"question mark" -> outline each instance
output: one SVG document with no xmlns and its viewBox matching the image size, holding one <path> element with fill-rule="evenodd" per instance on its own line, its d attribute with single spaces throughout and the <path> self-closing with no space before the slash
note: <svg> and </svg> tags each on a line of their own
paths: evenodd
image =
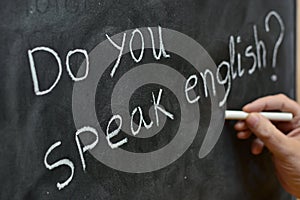
<svg viewBox="0 0 300 200">
<path fill-rule="evenodd" d="M 278 38 L 274 46 L 272 60 L 272 67 L 275 68 L 276 66 L 277 57 L 278 49 L 280 46 L 283 40 L 284 36 L 285 27 L 282 19 L 279 14 L 275 11 L 270 11 L 266 17 L 265 20 L 265 28 L 268 33 L 270 31 L 269 22 L 271 17 L 274 16 L 277 20 L 280 26 L 281 30 Z M 271 79 L 274 81 L 276 81 L 277 77 L 276 75 L 272 75 Z"/>
</svg>

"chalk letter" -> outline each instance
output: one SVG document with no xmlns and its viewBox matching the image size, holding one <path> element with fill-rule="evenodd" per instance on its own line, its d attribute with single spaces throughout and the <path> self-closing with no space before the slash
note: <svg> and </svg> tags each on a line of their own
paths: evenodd
<svg viewBox="0 0 300 200">
<path fill-rule="evenodd" d="M 168 117 L 173 120 L 174 118 L 173 114 L 172 114 L 165 110 L 159 105 L 160 103 L 162 91 L 162 89 L 160 89 L 159 92 L 158 97 L 156 102 L 154 94 L 152 91 L 152 95 L 154 107 L 156 118 L 156 123 L 158 127 L 159 125 L 158 110 L 160 111 Z"/>
<path fill-rule="evenodd" d="M 144 119 L 143 114 L 141 107 L 138 107 L 134 109 L 131 115 L 131 131 L 134 136 L 138 134 L 142 126 L 142 123 L 146 129 L 148 129 L 152 127 L 153 123 L 152 121 L 148 124 L 150 125 L 147 125 Z M 139 122 L 138 129 L 135 131 L 133 127 L 133 120 L 134 116 L 137 111 L 138 110 L 140 115 L 139 116 Z"/>
<path fill-rule="evenodd" d="M 213 95 L 214 96 L 216 95 L 215 82 L 214 77 L 211 71 L 207 69 L 206 69 L 203 75 L 202 71 L 200 74 L 202 78 L 204 85 L 205 98 L 206 97 L 208 97 L 207 84 L 207 79 L 206 81 L 207 74 L 209 74 L 211 78 L 212 87 Z"/>
<path fill-rule="evenodd" d="M 227 99 L 228 96 L 231 89 L 231 85 L 230 70 L 230 64 L 228 62 L 224 61 L 221 63 L 220 63 L 217 69 L 217 80 L 219 84 L 225 85 L 227 82 L 228 84 L 223 100 L 219 102 L 219 107 L 221 107 L 226 103 Z M 220 79 L 220 71 L 222 67 L 223 66 L 227 67 L 227 73 L 225 79 L 221 80 L 222 76 Z"/>
<path fill-rule="evenodd" d="M 270 31 L 269 22 L 270 19 L 273 15 L 276 18 L 281 28 L 281 31 L 279 36 L 274 47 L 272 59 L 272 67 L 274 67 L 276 66 L 276 62 L 277 58 L 278 49 L 282 42 L 284 37 L 285 27 L 282 19 L 278 13 L 274 11 L 270 11 L 272 12 L 269 12 L 265 19 L 265 28 L 268 33 Z"/>
<path fill-rule="evenodd" d="M 261 49 L 263 50 L 262 54 L 263 66 L 266 67 L 266 48 L 264 42 L 260 40 L 258 40 L 258 37 L 257 28 L 255 24 L 253 27 L 255 43 L 256 45 L 256 50 L 257 56 L 258 68 L 261 68 Z"/>
<path fill-rule="evenodd" d="M 253 59 L 253 64 L 251 68 L 251 69 L 248 70 L 248 72 L 250 75 L 254 73 L 255 70 L 257 65 L 257 61 L 255 53 L 252 51 L 252 45 L 250 45 L 246 48 L 245 52 L 245 56 L 248 57 L 252 57 Z"/>
<path fill-rule="evenodd" d="M 75 135 L 75 139 L 78 149 L 80 157 L 82 163 L 83 171 L 85 171 L 86 166 L 85 161 L 83 155 L 83 153 L 94 148 L 97 145 L 98 141 L 98 135 L 97 130 L 91 127 L 87 126 L 88 127 L 83 127 L 76 131 Z M 94 134 L 96 138 L 94 142 L 91 144 L 87 145 L 82 148 L 81 148 L 79 139 L 78 135 L 84 132 L 90 132 Z"/>
<path fill-rule="evenodd" d="M 60 191 L 62 189 L 69 184 L 73 177 L 74 173 L 74 166 L 73 162 L 68 159 L 65 158 L 58 161 L 52 164 L 48 164 L 47 160 L 48 156 L 52 151 L 53 150 L 57 147 L 61 145 L 61 141 L 57 141 L 59 142 L 54 143 L 47 151 L 44 158 L 44 163 L 47 169 L 51 170 L 60 166 L 66 165 L 67 166 L 71 169 L 71 174 L 69 178 L 66 181 L 62 183 L 57 182 L 57 187 Z"/>
<path fill-rule="evenodd" d="M 56 85 L 58 83 L 62 73 L 62 67 L 61 60 L 58 55 L 55 51 L 47 47 L 37 47 L 31 50 L 28 50 L 28 54 L 30 66 L 32 78 L 33 83 L 34 87 L 34 91 L 36 95 L 44 95 L 50 92 Z M 42 91 L 40 91 L 39 86 L 36 70 L 35 64 L 33 56 L 33 53 L 37 51 L 45 51 L 51 53 L 55 58 L 58 64 L 58 69 L 59 69 L 57 77 L 51 87 L 46 90 Z"/>
<path fill-rule="evenodd" d="M 106 34 L 106 36 L 110 43 L 120 51 L 119 56 L 118 54 L 118 58 L 112 70 L 111 71 L 110 76 L 113 77 L 115 73 L 116 69 L 117 69 L 121 59 L 122 54 L 124 49 L 126 36 L 126 32 L 125 34 L 124 32 L 121 46 L 119 46 L 114 42 L 113 42 L 111 38 Z"/>
<path fill-rule="evenodd" d="M 234 37 L 232 36 L 230 36 L 229 45 L 230 60 L 230 64 L 232 76 L 233 81 L 236 78 L 237 74 L 234 70 L 235 56 L 235 46 Z"/>
<path fill-rule="evenodd" d="M 239 53 L 237 54 L 238 68 L 238 76 L 241 77 L 242 77 L 244 73 L 244 69 L 242 69 L 241 54 Z M 241 41 L 241 37 L 239 36 L 238 35 L 236 43 L 239 44 Z"/>
<path fill-rule="evenodd" d="M 109 145 L 112 149 L 118 148 L 120 146 L 126 143 L 127 143 L 127 138 L 125 138 L 122 140 L 116 143 L 113 143 L 109 140 L 112 138 L 117 135 L 120 131 L 122 126 L 122 119 L 120 115 L 114 115 L 110 120 L 107 127 L 106 132 L 106 138 Z M 116 120 L 117 118 L 120 122 L 119 127 L 115 130 L 113 132 L 109 132 L 109 128 L 111 124 L 114 120 Z"/>
<path fill-rule="evenodd" d="M 161 56 L 162 53 L 163 57 L 168 58 L 170 57 L 170 55 L 166 53 L 163 42 L 162 35 L 162 31 L 160 26 L 158 26 L 159 38 L 159 51 L 158 56 L 156 53 L 154 39 L 153 33 L 150 27 L 148 27 L 148 30 L 150 34 L 152 45 L 152 49 L 154 58 L 157 60 L 159 60 Z"/>
<path fill-rule="evenodd" d="M 69 51 L 66 58 L 66 68 L 70 77 L 72 78 L 72 80 L 76 81 L 80 81 L 85 79 L 86 78 L 87 78 L 89 70 L 89 58 L 86 50 L 80 49 L 74 49 L 76 50 Z M 74 76 L 70 68 L 69 61 L 69 57 L 73 54 L 75 53 L 81 53 L 85 56 L 86 66 L 86 71 L 84 75 L 84 76 L 77 78 Z"/>
<path fill-rule="evenodd" d="M 140 30 L 139 29 L 135 29 L 132 33 L 132 34 L 129 45 L 130 48 L 130 52 L 133 59 L 136 63 L 140 62 L 143 56 L 144 52 L 144 39 L 142 34 Z M 132 45 L 133 39 L 135 35 L 135 33 L 139 33 L 141 40 L 141 50 L 140 55 L 138 59 L 136 58 L 133 52 Z"/>
<path fill-rule="evenodd" d="M 197 84 L 198 79 L 196 75 L 191 75 L 187 80 L 185 86 L 185 94 L 187 101 L 191 104 L 197 102 L 200 98 L 200 96 L 197 96 L 195 99 L 191 100 L 188 94 L 188 91 L 192 90 Z M 189 84 L 190 83 L 192 79 L 194 79 L 193 83 L 190 87 Z"/>
</svg>

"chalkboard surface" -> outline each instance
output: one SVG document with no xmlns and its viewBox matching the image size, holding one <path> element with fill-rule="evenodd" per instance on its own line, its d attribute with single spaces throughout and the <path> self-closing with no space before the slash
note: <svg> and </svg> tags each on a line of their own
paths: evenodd
<svg viewBox="0 0 300 200">
<path fill-rule="evenodd" d="M 224 109 L 239 109 L 248 102 L 264 95 L 282 93 L 294 98 L 295 90 L 295 0 L 246 0 L 242 1 L 198 0 L 175 1 L 167 0 L 134 1 L 88 0 L 78 1 L 72 0 L 7 0 L 0 3 L 1 26 L 0 49 L 1 98 L 0 111 L 1 136 L 0 145 L 0 199 L 128 199 L 132 200 L 149 199 L 179 200 L 210 199 L 291 199 L 292 197 L 283 190 L 275 177 L 270 155 L 267 150 L 260 156 L 252 156 L 249 150 L 252 141 L 240 141 L 236 139 L 233 122 L 224 122 Z"/>
</svg>

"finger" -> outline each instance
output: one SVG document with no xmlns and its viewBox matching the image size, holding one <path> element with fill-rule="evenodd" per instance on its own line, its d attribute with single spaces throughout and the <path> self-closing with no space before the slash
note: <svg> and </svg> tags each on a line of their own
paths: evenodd
<svg viewBox="0 0 300 200">
<path fill-rule="evenodd" d="M 252 145 L 251 150 L 254 155 L 258 155 L 262 153 L 264 147 L 264 143 L 258 138 L 257 138 L 253 141 Z"/>
<path fill-rule="evenodd" d="M 282 94 L 277 94 L 279 95 L 274 95 L 260 98 L 244 106 L 243 109 L 246 112 L 259 112 L 265 110 L 279 110 L 285 112 L 289 112 L 293 113 L 294 116 L 300 115 L 300 107 L 297 103 L 286 96 Z"/>
<path fill-rule="evenodd" d="M 295 129 L 286 135 L 289 136 L 287 137 L 293 138 L 299 141 L 300 143 L 300 127 Z"/>
<path fill-rule="evenodd" d="M 239 121 L 234 125 L 234 129 L 237 131 L 243 131 L 248 130 L 248 128 L 245 122 L 243 121 Z"/>
<path fill-rule="evenodd" d="M 240 139 L 246 139 L 250 138 L 250 137 L 252 134 L 253 133 L 249 130 L 245 131 L 241 131 L 237 133 L 237 137 Z"/>
<path fill-rule="evenodd" d="M 287 136 L 286 136 L 282 133 L 267 119 L 261 115 L 257 113 L 250 113 L 247 118 L 246 121 L 247 125 L 252 132 L 253 133 L 264 143 L 273 154 L 281 157 L 286 155 L 287 153 L 287 149 L 289 145 L 288 141 L 289 141 Z"/>
</svg>

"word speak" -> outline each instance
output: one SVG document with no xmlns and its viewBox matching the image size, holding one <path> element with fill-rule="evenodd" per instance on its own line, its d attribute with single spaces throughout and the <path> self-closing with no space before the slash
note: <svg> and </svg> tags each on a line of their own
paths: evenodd
<svg viewBox="0 0 300 200">
<path fill-rule="evenodd" d="M 99 136 L 97 131 L 94 127 L 86 126 L 77 130 L 75 134 L 75 139 L 81 161 L 83 172 L 86 168 L 85 160 L 83 155 L 86 151 L 91 150 L 98 144 L 99 140 Z M 45 155 L 44 159 L 44 163 L 47 169 L 52 170 L 58 167 L 62 166 L 66 166 L 70 168 L 71 174 L 67 180 L 62 183 L 58 182 L 57 187 L 59 190 L 62 189 L 69 184 L 73 177 L 75 168 L 74 164 L 71 160 L 67 158 L 63 158 L 51 164 L 47 162 L 50 153 L 61 145 L 61 141 L 57 141 L 52 145 L 50 146 Z M 113 137 L 117 136 L 121 130 L 122 126 L 122 117 L 118 114 L 112 116 L 108 123 L 106 130 L 106 139 L 109 146 L 113 149 L 117 148 L 126 143 L 127 143 L 128 139 L 126 138 L 114 143 L 111 141 Z M 139 133 L 142 126 L 149 130 L 152 127 L 153 123 L 152 121 L 148 124 L 144 121 L 143 112 L 140 106 L 133 109 L 131 116 L 131 132 L 134 136 Z M 156 99 L 154 93 L 152 93 L 154 112 L 155 110 L 156 125 L 159 126 L 159 112 L 163 114 L 173 120 L 174 118 L 173 114 L 165 110 L 160 104 L 160 102 L 163 90 L 161 88 Z M 79 135 L 85 133 L 91 133 L 95 136 L 95 140 L 90 144 L 81 147 L 80 141 L 79 139 Z M 133 119 L 138 111 L 139 117 L 139 121 L 136 129 L 133 124 L 134 124 Z M 114 122 L 119 122 L 117 128 L 110 130 L 111 124 Z"/>
</svg>

